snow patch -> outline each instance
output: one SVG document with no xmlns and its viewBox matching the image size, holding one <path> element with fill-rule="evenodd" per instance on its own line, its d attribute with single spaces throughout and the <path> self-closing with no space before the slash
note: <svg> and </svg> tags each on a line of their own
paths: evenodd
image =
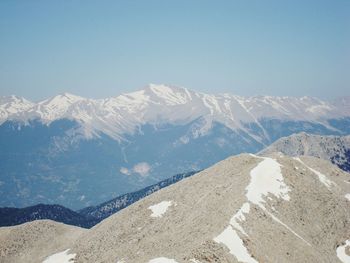
<svg viewBox="0 0 350 263">
<path fill-rule="evenodd" d="M 230 253 L 236 257 L 239 262 L 252 263 L 258 263 L 249 253 L 243 242 L 236 232 L 232 227 L 233 226 L 228 226 L 220 235 L 215 238 L 214 239 L 215 242 L 224 244 L 230 251 Z"/>
<path fill-rule="evenodd" d="M 147 209 L 150 209 L 152 212 L 151 217 L 161 217 L 165 214 L 167 210 L 173 203 L 172 201 L 163 201 L 159 203 L 151 206 Z"/>
<path fill-rule="evenodd" d="M 336 249 L 337 256 L 340 260 L 341 262 L 346 263 L 350 263 L 350 240 L 346 240 L 344 245 L 340 246 Z"/>
<path fill-rule="evenodd" d="M 245 221 L 245 214 L 249 213 L 250 209 L 250 205 L 247 201 L 246 203 L 244 203 L 238 212 L 231 218 L 230 223 L 232 226 L 233 227 L 238 230 L 245 235 L 248 236 L 244 230 L 239 224 L 239 222 L 244 221 Z"/>
<path fill-rule="evenodd" d="M 264 160 L 261 162 L 250 172 L 251 180 L 249 184 L 246 189 L 247 191 L 246 196 L 249 201 L 257 205 L 270 215 L 272 218 L 274 220 L 286 228 L 296 236 L 310 246 L 312 245 L 299 235 L 287 225 L 280 220 L 266 209 L 264 205 L 265 201 L 263 197 L 271 194 L 275 196 L 284 200 L 289 201 L 290 197 L 287 193 L 292 190 L 284 183 L 283 176 L 281 170 L 281 165 L 275 160 L 271 158 L 265 157 L 259 157 L 252 155 L 256 158 L 260 158 Z"/>
<path fill-rule="evenodd" d="M 156 258 L 149 261 L 149 263 L 179 263 L 173 259 L 171 259 L 163 257 L 158 257 L 160 258 Z"/>
<path fill-rule="evenodd" d="M 44 263 L 73 263 L 75 258 L 76 254 L 68 254 L 68 253 L 70 249 L 68 249 L 66 250 L 52 255 L 46 258 L 43 262 Z"/>
<path fill-rule="evenodd" d="M 264 198 L 270 194 L 288 201 L 290 200 L 288 193 L 291 189 L 283 182 L 283 176 L 281 172 L 281 166 L 275 159 L 265 157 L 255 168 L 253 168 L 250 173 L 251 179 L 249 184 L 246 188 L 246 198 L 252 203 L 257 205 L 264 210 L 267 211 L 264 205 L 265 201 Z M 234 255 L 240 262 L 257 262 L 249 253 L 243 242 L 237 233 L 234 228 L 238 230 L 244 235 L 248 236 L 244 229 L 238 223 L 245 220 L 245 214 L 249 213 L 250 209 L 250 204 L 246 201 L 236 214 L 231 218 L 229 226 L 218 236 L 214 240 L 215 242 L 224 244 L 226 246 L 230 249 L 230 253 Z M 281 223 L 295 234 L 297 234 L 275 217 L 271 217 L 280 223 Z M 249 155 L 255 158 L 262 158 L 251 154 Z"/>
<path fill-rule="evenodd" d="M 345 197 L 349 202 L 350 200 L 350 193 L 346 194 L 345 193 Z"/>
<path fill-rule="evenodd" d="M 264 210 L 266 210 L 263 204 L 265 203 L 264 196 L 271 194 L 275 196 L 284 200 L 289 201 L 290 199 L 288 192 L 292 190 L 284 183 L 283 176 L 281 170 L 281 165 L 275 160 L 271 158 L 263 157 L 263 161 L 259 163 L 256 167 L 252 169 L 250 173 L 251 179 L 249 184 L 246 189 L 246 196 L 249 201 L 259 206 Z"/>
</svg>

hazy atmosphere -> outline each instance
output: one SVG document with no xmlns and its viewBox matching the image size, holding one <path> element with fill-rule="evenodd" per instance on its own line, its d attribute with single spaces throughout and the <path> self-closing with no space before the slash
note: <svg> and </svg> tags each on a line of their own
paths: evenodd
<svg viewBox="0 0 350 263">
<path fill-rule="evenodd" d="M 176 85 L 199 91 L 211 93 L 226 92 L 245 96 L 258 95 L 315 96 L 326 99 L 349 95 L 350 73 L 350 1 L 206 1 L 150 1 L 0 1 L 0 95 L 14 94 L 36 101 L 64 92 L 68 92 L 91 98 L 103 98 L 140 89 L 149 83 Z"/>
</svg>

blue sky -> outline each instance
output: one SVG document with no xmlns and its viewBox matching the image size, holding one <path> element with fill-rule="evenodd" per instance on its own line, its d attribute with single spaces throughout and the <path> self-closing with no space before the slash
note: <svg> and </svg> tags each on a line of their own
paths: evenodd
<svg viewBox="0 0 350 263">
<path fill-rule="evenodd" d="M 139 89 L 149 83 L 162 83 L 182 86 L 204 92 L 228 92 L 244 96 L 263 95 L 316 96 L 322 98 L 331 98 L 350 94 L 350 0 L 277 1 L 272 0 L 212 1 L 177 0 L 113 1 L 28 1 L 2 0 L 0 4 L 0 95 L 16 94 L 34 100 L 42 99 L 65 91 L 92 98 L 101 98 Z"/>
</svg>

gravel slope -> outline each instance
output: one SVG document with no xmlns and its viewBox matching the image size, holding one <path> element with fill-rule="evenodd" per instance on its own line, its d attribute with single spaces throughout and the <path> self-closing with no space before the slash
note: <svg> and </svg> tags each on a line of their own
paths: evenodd
<svg viewBox="0 0 350 263">
<path fill-rule="evenodd" d="M 161 190 L 139 201 L 106 219 L 91 229 L 86 231 L 76 228 L 64 229 L 60 235 L 55 234 L 50 228 L 46 229 L 39 225 L 46 221 L 37 222 L 39 229 L 45 232 L 44 236 L 58 236 L 50 246 L 35 235 L 21 231 L 17 235 L 17 240 L 33 240 L 30 245 L 20 246 L 14 250 L 18 254 L 31 256 L 40 253 L 40 260 L 55 253 L 70 249 L 68 253 L 76 254 L 74 263 L 91 262 L 131 263 L 162 262 L 195 262 L 261 262 L 341 262 L 339 256 L 347 258 L 350 246 L 350 206 L 350 201 L 346 196 L 350 191 L 350 175 L 326 161 L 311 157 L 292 158 L 279 154 L 273 154 L 268 157 L 261 157 L 247 154 L 243 154 L 226 159 L 199 173 Z M 12 234 L 3 235 L 4 229 L 0 228 L 0 242 L 15 243 L 8 241 Z M 9 258 L 10 253 L 6 253 L 4 262 L 28 262 Z M 13 228 L 5 228 L 5 232 Z"/>
<path fill-rule="evenodd" d="M 289 201 L 272 194 L 263 197 L 263 205 L 258 205 L 247 201 L 247 188 L 251 181 L 250 172 L 265 159 L 245 154 L 229 158 L 194 176 L 162 190 L 144 199 L 103 221 L 79 238 L 72 249 L 77 255 L 76 262 L 147 262 L 153 259 L 163 257 L 181 262 L 190 262 L 194 259 L 200 262 L 238 262 L 237 255 L 233 255 L 227 245 L 213 241 L 231 224 L 234 215 L 238 214 L 244 204 L 249 203 L 250 209 L 249 213 L 244 213 L 244 221 L 237 220 L 235 231 L 251 259 L 261 262 L 339 262 L 336 253 L 336 248 L 350 237 L 350 202 L 345 198 L 345 194 L 350 192 L 350 176 L 328 162 L 310 157 L 302 157 L 300 161 L 289 157 L 276 155 L 274 157 L 281 166 L 284 184 L 289 190 Z M 150 207 L 163 202 L 171 200 L 172 204 L 161 217 L 153 217 Z M 326 186 L 310 168 L 320 170 L 334 185 Z M 244 231 L 247 235 L 239 231 L 239 227 Z M 233 240 L 232 236 L 228 239 Z"/>
<path fill-rule="evenodd" d="M 86 230 L 82 228 L 67 225 L 49 220 L 39 220 L 31 222 L 25 223 L 21 225 L 9 227 L 0 227 L 0 262 L 3 263 L 35 263 L 42 262 L 47 256 L 70 248 L 72 243 Z"/>
</svg>

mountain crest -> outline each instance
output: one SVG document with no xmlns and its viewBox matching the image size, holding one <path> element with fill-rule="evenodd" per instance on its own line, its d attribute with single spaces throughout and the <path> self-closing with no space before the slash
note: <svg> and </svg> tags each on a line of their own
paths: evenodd
<svg viewBox="0 0 350 263">
<path fill-rule="evenodd" d="M 165 85 L 148 84 L 144 89 L 130 93 L 126 93 L 116 97 L 99 100 L 88 99 L 68 93 L 63 93 L 35 104 L 16 97 L 0 100 L 0 123 L 9 120 L 19 120 L 25 123 L 32 119 L 37 119 L 48 124 L 56 120 L 65 118 L 79 122 L 85 134 L 94 134 L 103 133 L 115 138 L 120 138 L 125 134 L 134 132 L 141 126 L 145 124 L 159 125 L 157 124 L 186 125 L 200 118 L 206 119 L 209 128 L 216 122 L 224 125 L 233 131 L 242 130 L 249 133 L 246 125 L 254 125 L 261 127 L 261 120 L 276 119 L 287 121 L 308 121 L 325 125 L 325 120 L 346 117 L 350 117 L 350 101 L 344 99 L 339 105 L 309 97 L 304 98 L 263 96 L 255 97 L 243 97 L 227 94 L 208 94 L 196 92 L 180 87 Z M 201 126 L 200 129 L 209 130 Z"/>
</svg>

